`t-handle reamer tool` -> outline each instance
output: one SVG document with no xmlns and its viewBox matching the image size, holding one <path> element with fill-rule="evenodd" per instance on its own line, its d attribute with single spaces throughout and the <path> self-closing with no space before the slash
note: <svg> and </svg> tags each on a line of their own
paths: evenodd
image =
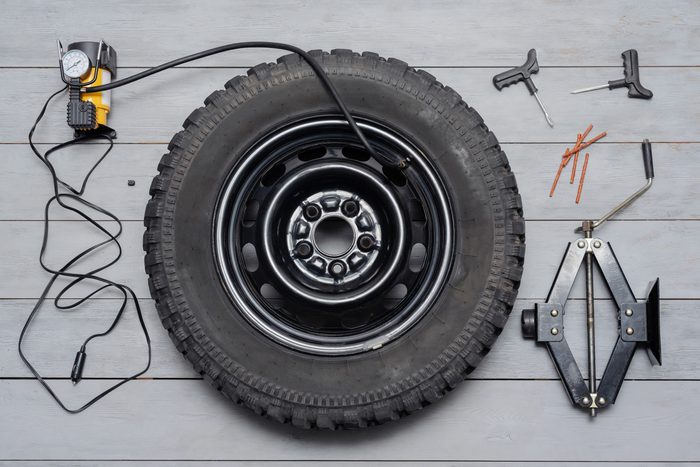
<svg viewBox="0 0 700 467">
<path fill-rule="evenodd" d="M 610 90 L 623 87 L 628 87 L 628 97 L 632 98 L 651 99 L 653 95 L 652 91 L 642 86 L 639 75 L 639 69 L 638 54 L 635 49 L 630 49 L 622 52 L 624 71 L 624 78 L 610 81 L 606 84 L 575 90 L 570 93 L 575 94 L 591 91 L 607 88 Z"/>
<path fill-rule="evenodd" d="M 538 90 L 533 81 L 530 75 L 538 73 L 539 67 L 535 49 L 530 49 L 526 61 L 523 65 L 501 73 L 494 76 L 493 81 L 494 86 L 500 91 L 505 87 L 524 81 L 531 95 L 535 97 L 549 125 L 553 128 L 554 124 L 551 118 L 537 94 Z"/>
</svg>

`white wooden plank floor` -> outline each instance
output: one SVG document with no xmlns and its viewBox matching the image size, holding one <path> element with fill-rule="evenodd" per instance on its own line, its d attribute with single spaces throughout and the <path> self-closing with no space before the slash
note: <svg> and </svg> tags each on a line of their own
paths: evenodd
<svg viewBox="0 0 700 467">
<path fill-rule="evenodd" d="M 700 13 L 698 0 L 642 2 L 532 0 L 528 2 L 435 0 L 325 2 L 304 0 L 115 2 L 107 6 L 75 1 L 5 0 L 0 21 L 0 195 L 0 465 L 202 465 L 326 465 L 353 467 L 379 464 L 439 466 L 604 463 L 608 465 L 700 463 L 700 289 Z M 370 50 L 426 68 L 478 110 L 503 144 L 519 182 L 527 221 L 527 251 L 525 273 L 513 316 L 494 348 L 470 379 L 438 404 L 405 420 L 365 431 L 345 433 L 305 432 L 275 424 L 232 406 L 200 380 L 174 348 L 158 322 L 142 268 L 141 219 L 150 180 L 172 134 L 206 96 L 252 64 L 276 59 L 277 52 L 248 50 L 210 58 L 115 91 L 110 123 L 120 132 L 117 146 L 95 175 L 86 196 L 125 219 L 124 259 L 111 270 L 111 278 L 129 283 L 142 298 L 155 352 L 149 378 L 133 382 L 79 416 L 65 415 L 30 376 L 15 352 L 19 330 L 47 278 L 37 264 L 43 205 L 50 192 L 47 175 L 26 144 L 26 134 L 47 95 L 59 87 L 54 41 L 95 40 L 103 37 L 118 50 L 121 77 L 181 55 L 228 42 L 251 40 L 285 41 L 306 48 Z M 648 281 L 661 276 L 663 368 L 651 368 L 642 352 L 635 357 L 617 403 L 594 420 L 571 408 L 545 351 L 520 337 L 519 311 L 545 296 L 577 219 L 599 216 L 643 182 L 639 143 L 643 137 L 653 141 L 657 180 L 649 193 L 600 232 L 614 247 L 636 295 L 644 296 Z M 132 309 L 116 333 L 93 347 L 86 380 L 74 389 L 67 378 L 79 338 L 109 321 L 114 299 L 106 297 L 73 314 L 45 312 L 31 331 L 27 352 L 65 398 L 75 404 L 141 366 L 144 348 Z M 563 182 L 552 200 L 546 196 L 562 150 L 589 122 L 609 136 L 593 148 L 582 204 L 574 205 L 575 187 Z M 523 84 L 497 92 L 490 78 L 503 69 L 523 63 L 528 48 L 537 48 L 541 71 L 534 79 L 557 126 L 550 130 Z M 656 93 L 651 101 L 628 100 L 623 89 L 570 96 L 570 90 L 622 77 L 620 52 L 629 48 L 639 49 L 642 82 Z M 49 260 L 57 262 L 93 238 L 93 232 L 77 219 L 58 217 Z M 580 281 L 574 288 L 566 327 L 573 351 L 584 364 L 583 289 Z M 611 301 L 603 292 L 598 297 L 598 356 L 601 369 L 612 344 L 615 328 Z M 62 101 L 51 107 L 36 139 L 47 144 L 69 139 Z M 96 155 L 84 146 L 56 156 L 61 170 L 72 180 Z"/>
</svg>

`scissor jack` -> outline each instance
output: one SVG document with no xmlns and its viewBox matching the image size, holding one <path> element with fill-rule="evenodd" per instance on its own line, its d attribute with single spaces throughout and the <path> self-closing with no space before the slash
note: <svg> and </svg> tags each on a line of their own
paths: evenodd
<svg viewBox="0 0 700 467">
<path fill-rule="evenodd" d="M 567 392 L 573 404 L 590 411 L 591 416 L 595 416 L 597 410 L 614 403 L 638 344 L 646 344 L 651 365 L 661 365 L 659 314 L 659 278 L 654 282 L 645 302 L 637 302 L 634 295 L 609 243 L 593 236 L 594 230 L 630 204 L 650 188 L 654 177 L 651 145 L 648 140 L 643 140 L 642 150 L 647 182 L 644 186 L 597 221 L 587 220 L 575 231 L 583 233 L 583 237 L 569 244 L 546 301 L 535 305 L 535 309 L 525 309 L 522 313 L 522 331 L 525 338 L 533 339 L 546 345 Z M 593 274 L 594 258 L 618 308 L 618 338 L 598 387 L 596 379 Z M 587 328 L 589 375 L 587 386 L 564 336 L 564 316 L 566 302 L 582 262 L 585 262 L 586 280 Z"/>
</svg>

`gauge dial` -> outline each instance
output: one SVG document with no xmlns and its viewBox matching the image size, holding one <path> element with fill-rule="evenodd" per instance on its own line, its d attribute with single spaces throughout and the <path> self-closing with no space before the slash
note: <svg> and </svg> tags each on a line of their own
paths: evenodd
<svg viewBox="0 0 700 467">
<path fill-rule="evenodd" d="M 82 50 L 68 50 L 63 56 L 62 61 L 64 74 L 70 78 L 79 78 L 87 73 L 90 67 L 90 62 L 88 57 Z"/>
</svg>

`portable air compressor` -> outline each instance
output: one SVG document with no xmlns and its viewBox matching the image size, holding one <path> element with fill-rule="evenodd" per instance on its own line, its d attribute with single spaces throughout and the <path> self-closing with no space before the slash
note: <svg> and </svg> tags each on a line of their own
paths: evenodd
<svg viewBox="0 0 700 467">
<path fill-rule="evenodd" d="M 89 132 L 108 133 L 112 138 L 116 137 L 116 132 L 107 125 L 107 117 L 111 107 L 111 91 L 93 92 L 84 92 L 85 88 L 109 84 L 116 77 L 117 65 L 117 54 L 115 50 L 103 41 L 98 42 L 88 41 L 76 42 L 69 44 L 65 52 L 61 43 L 57 40 L 61 78 L 69 88 L 69 100 L 67 106 L 67 124 L 76 131 L 76 136 Z"/>
</svg>

